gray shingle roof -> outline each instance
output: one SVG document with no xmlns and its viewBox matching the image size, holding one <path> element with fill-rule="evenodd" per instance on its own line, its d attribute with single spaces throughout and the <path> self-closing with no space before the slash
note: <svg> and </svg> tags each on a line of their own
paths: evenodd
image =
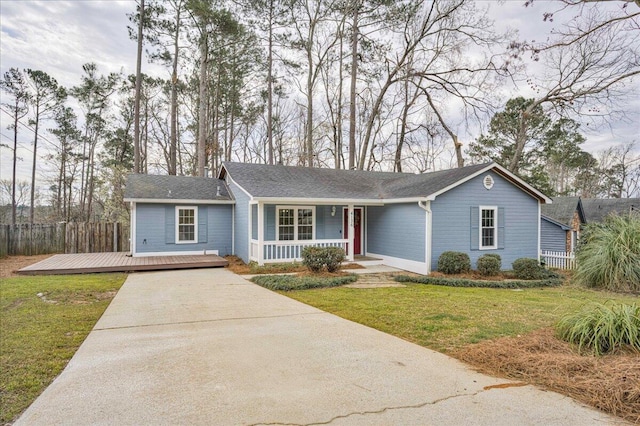
<svg viewBox="0 0 640 426">
<path fill-rule="evenodd" d="M 224 180 L 201 177 L 157 175 L 131 174 L 127 176 L 127 178 L 124 197 L 125 201 L 146 199 L 144 200 L 172 200 L 215 201 L 219 201 L 223 202 L 232 200 L 230 193 Z"/>
<path fill-rule="evenodd" d="M 580 201 L 580 197 L 554 197 L 552 200 L 552 204 L 545 204 L 541 206 L 541 214 L 556 221 L 565 225 L 570 226 L 573 218 L 574 213 L 578 207 Z"/>
<path fill-rule="evenodd" d="M 609 214 L 617 214 L 619 215 L 628 214 L 632 208 L 635 210 L 640 211 L 640 198 L 599 199 L 589 198 L 591 199 L 582 199 L 582 203 L 586 218 L 587 223 L 598 222 L 602 222 Z"/>
<path fill-rule="evenodd" d="M 491 163 L 480 164 L 466 167 L 421 174 L 342 170 L 238 163 L 224 163 L 224 168 L 234 181 L 250 193 L 255 198 L 297 198 L 366 199 L 370 200 L 426 197 L 447 187 L 488 167 Z"/>
</svg>

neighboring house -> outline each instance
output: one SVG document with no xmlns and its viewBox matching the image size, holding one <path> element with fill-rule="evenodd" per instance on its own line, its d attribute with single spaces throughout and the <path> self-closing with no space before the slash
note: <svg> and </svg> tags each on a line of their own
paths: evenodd
<svg viewBox="0 0 640 426">
<path fill-rule="evenodd" d="M 540 219 L 541 227 L 541 250 L 545 251 L 566 252 L 574 252 L 580 237 L 580 232 L 582 225 L 586 223 L 585 214 L 580 197 L 554 197 L 551 204 L 546 204 L 541 206 L 541 215 Z"/>
<path fill-rule="evenodd" d="M 588 223 L 597 222 L 602 222 L 608 216 L 613 214 L 620 215 L 628 214 L 633 211 L 640 212 L 640 198 L 618 198 L 606 199 L 584 198 L 582 201 L 582 205 L 585 213 L 586 219 Z"/>
<path fill-rule="evenodd" d="M 614 214 L 620 215 L 627 214 L 632 211 L 640 211 L 640 198 L 603 199 L 572 197 L 554 197 L 551 204 L 546 204 L 541 207 L 541 250 L 546 251 L 569 252 L 575 251 L 583 225 L 590 223 L 600 223 L 608 216 Z"/>
<path fill-rule="evenodd" d="M 537 258 L 540 251 L 540 205 L 551 200 L 500 165 L 489 163 L 430 173 L 416 174 L 357 171 L 235 163 L 223 163 L 218 179 L 135 175 L 129 177 L 124 200 L 132 203 L 132 254 L 136 256 L 163 253 L 206 251 L 237 255 L 246 262 L 255 261 L 259 264 L 299 260 L 304 246 L 336 246 L 344 248 L 350 261 L 362 256 L 378 259 L 381 263 L 424 274 L 436 269 L 438 258 L 442 252 L 450 250 L 467 252 L 474 264 L 479 256 L 486 253 L 498 253 L 506 269 L 519 257 Z"/>
</svg>

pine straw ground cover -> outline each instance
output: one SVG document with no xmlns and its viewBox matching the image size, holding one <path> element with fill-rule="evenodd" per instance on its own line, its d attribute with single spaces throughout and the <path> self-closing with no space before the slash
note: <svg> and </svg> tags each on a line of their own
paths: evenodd
<svg viewBox="0 0 640 426">
<path fill-rule="evenodd" d="M 577 400 L 640 425 L 640 354 L 628 351 L 599 357 L 579 355 L 572 346 L 556 338 L 553 329 L 545 328 L 521 336 L 507 337 L 485 341 L 464 347 L 453 352 L 453 356 L 471 364 L 483 372 L 528 382 L 569 396 Z"/>
</svg>

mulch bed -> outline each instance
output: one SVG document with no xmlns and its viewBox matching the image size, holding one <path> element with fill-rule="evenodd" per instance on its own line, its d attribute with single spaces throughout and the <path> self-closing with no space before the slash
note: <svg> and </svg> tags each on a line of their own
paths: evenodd
<svg viewBox="0 0 640 426">
<path fill-rule="evenodd" d="M 546 328 L 519 337 L 506 337 L 470 345 L 456 351 L 452 355 L 474 366 L 482 372 L 528 382 L 571 397 L 577 400 L 640 425 L 640 354 L 628 351 L 599 357 L 578 354 L 571 345 L 556 338 L 552 328 Z"/>
</svg>

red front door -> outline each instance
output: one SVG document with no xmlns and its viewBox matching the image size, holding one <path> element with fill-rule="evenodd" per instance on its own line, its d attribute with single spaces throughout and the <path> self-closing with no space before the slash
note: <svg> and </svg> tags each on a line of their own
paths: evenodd
<svg viewBox="0 0 640 426">
<path fill-rule="evenodd" d="M 362 208 L 354 208 L 354 255 L 361 255 L 362 253 L 361 243 L 362 229 Z M 344 236 L 345 240 L 349 238 L 348 232 L 349 228 L 348 219 L 348 209 L 344 209 L 344 218 L 343 222 Z"/>
</svg>

